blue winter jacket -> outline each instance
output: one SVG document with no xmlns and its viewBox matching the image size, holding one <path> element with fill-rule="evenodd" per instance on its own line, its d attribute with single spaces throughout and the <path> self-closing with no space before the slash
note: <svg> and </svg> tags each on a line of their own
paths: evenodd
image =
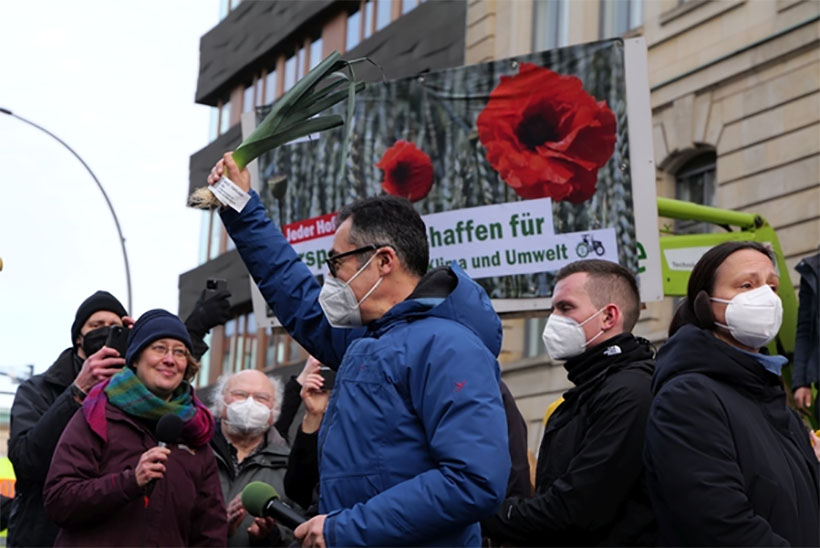
<svg viewBox="0 0 820 548">
<path fill-rule="evenodd" d="M 501 324 L 484 290 L 456 267 L 457 285 L 445 299 L 408 299 L 394 306 L 384 316 L 360 329 L 337 329 L 329 325 L 318 302 L 320 286 L 267 215 L 256 193 L 251 191 L 251 199 L 240 214 L 224 207 L 221 217 L 249 271 L 286 330 L 322 363 L 338 368 L 336 383 L 319 435 L 320 513 L 328 513 L 323 533 L 328 546 L 399 545 L 480 546 L 479 520 L 492 515 L 503 501 L 510 467 L 506 420 L 499 387 L 500 373 L 496 358 L 501 346 Z"/>
</svg>

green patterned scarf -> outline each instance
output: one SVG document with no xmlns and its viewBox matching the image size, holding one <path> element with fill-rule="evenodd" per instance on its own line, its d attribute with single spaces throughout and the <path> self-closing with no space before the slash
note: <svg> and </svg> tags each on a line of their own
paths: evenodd
<svg viewBox="0 0 820 548">
<path fill-rule="evenodd" d="M 108 401 L 129 415 L 152 421 L 158 421 L 163 415 L 172 414 L 179 416 L 183 421 L 188 421 L 196 414 L 197 409 L 193 402 L 192 391 L 189 383 L 184 380 L 174 392 L 170 401 L 166 401 L 151 393 L 136 375 L 130 367 L 124 367 L 120 372 L 111 377 L 110 381 L 104 389 Z"/>
</svg>

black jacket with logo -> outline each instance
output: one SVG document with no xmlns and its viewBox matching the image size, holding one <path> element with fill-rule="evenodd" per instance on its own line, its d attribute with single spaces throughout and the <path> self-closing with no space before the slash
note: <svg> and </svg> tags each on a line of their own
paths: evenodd
<svg viewBox="0 0 820 548">
<path fill-rule="evenodd" d="M 653 384 L 654 397 L 647 429 L 645 456 L 648 486 L 657 518 L 662 543 L 675 546 L 820 546 L 818 462 L 810 445 L 808 432 L 795 412 L 787 407 L 779 377 L 765 370 L 755 357 L 717 339 L 712 332 L 687 324 L 671 337 L 659 353 Z"/>
<path fill-rule="evenodd" d="M 652 350 L 648 342 L 628 334 L 622 334 L 593 347 L 565 364 L 571 381 L 577 386 L 564 395 L 565 400 L 552 415 L 547 425 L 539 451 L 535 495 L 530 498 L 515 497 L 507 499 L 494 517 L 484 522 L 488 536 L 501 543 L 528 546 L 593 546 L 650 545 L 655 542 L 655 525 L 643 481 L 642 452 L 646 420 L 651 400 Z"/>
</svg>

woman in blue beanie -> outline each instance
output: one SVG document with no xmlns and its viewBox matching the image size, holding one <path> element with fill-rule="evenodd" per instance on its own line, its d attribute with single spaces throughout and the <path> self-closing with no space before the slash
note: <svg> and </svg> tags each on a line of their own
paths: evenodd
<svg viewBox="0 0 820 548">
<path fill-rule="evenodd" d="M 61 527 L 55 546 L 225 546 L 227 534 L 226 515 L 214 457 L 207 444 L 214 432 L 214 421 L 209 411 L 195 396 L 189 381 L 200 367 L 191 354 L 191 341 L 185 326 L 178 317 L 164 310 L 156 309 L 147 312 L 138 319 L 129 333 L 125 368 L 105 382 L 97 385 L 83 402 L 82 412 L 74 415 L 62 436 L 55 452 L 44 489 L 45 506 L 49 516 Z M 159 427 L 159 436 L 155 436 L 159 419 L 169 415 L 177 418 L 163 420 L 164 425 L 176 423 L 169 440 L 168 428 Z"/>
</svg>

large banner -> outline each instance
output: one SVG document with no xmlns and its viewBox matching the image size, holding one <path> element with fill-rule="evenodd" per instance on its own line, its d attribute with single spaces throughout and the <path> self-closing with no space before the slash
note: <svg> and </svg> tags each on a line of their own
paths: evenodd
<svg viewBox="0 0 820 548">
<path fill-rule="evenodd" d="M 423 217 L 428 229 L 431 268 L 455 261 L 495 299 L 505 301 L 504 313 L 548 306 L 557 269 L 580 258 L 600 258 L 618 262 L 639 276 L 643 301 L 662 298 L 646 55 L 644 39 L 615 39 L 373 84 L 356 96 L 355 117 L 344 127 L 271 151 L 250 166 L 254 184 L 273 219 L 315 275 L 326 275 L 324 260 L 332 242 L 334 214 L 341 206 L 361 198 L 386 193 L 408 198 Z M 264 108 L 243 118 L 243 132 L 246 136 L 267 112 Z M 345 131 L 349 131 L 349 150 L 344 151 Z M 256 311 L 256 317 L 264 324 L 266 315 Z"/>
</svg>

